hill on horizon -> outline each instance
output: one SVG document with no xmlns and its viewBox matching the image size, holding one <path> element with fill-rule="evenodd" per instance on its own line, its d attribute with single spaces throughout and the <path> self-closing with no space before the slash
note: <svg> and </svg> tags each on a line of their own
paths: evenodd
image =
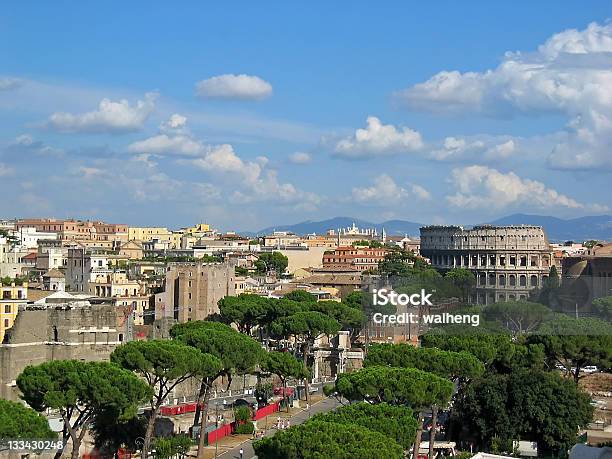
<svg viewBox="0 0 612 459">
<path fill-rule="evenodd" d="M 485 224 L 500 225 L 534 225 L 543 227 L 550 241 L 583 241 L 592 239 L 604 241 L 612 241 L 612 215 L 587 216 L 570 219 L 563 219 L 551 216 L 533 215 L 517 213 L 487 222 Z M 250 236 L 269 234 L 275 231 L 288 231 L 299 235 L 314 234 L 325 234 L 328 230 L 349 227 L 354 223 L 358 228 L 374 228 L 380 233 L 384 227 L 388 235 L 398 235 L 419 236 L 419 228 L 429 223 L 420 223 L 397 219 L 376 223 L 357 218 L 345 217 L 334 217 L 334 218 L 318 221 L 309 220 L 294 224 L 273 226 L 262 229 L 256 232 L 241 232 Z"/>
</svg>

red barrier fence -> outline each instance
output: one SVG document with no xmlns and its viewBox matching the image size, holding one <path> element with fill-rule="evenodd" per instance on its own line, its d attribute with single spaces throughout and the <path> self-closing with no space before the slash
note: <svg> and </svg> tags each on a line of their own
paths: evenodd
<svg viewBox="0 0 612 459">
<path fill-rule="evenodd" d="M 193 403 L 179 404 L 181 405 L 165 406 L 161 407 L 160 412 L 161 415 L 168 416 L 179 415 L 181 414 L 192 413 L 196 411 L 196 404 L 194 401 Z"/>
<path fill-rule="evenodd" d="M 226 424 L 221 426 L 215 430 L 208 433 L 208 444 L 210 444 L 233 433 L 235 429 L 235 423 Z"/>
<path fill-rule="evenodd" d="M 232 423 L 224 425 L 208 433 L 208 444 L 214 443 L 214 442 L 234 433 L 235 431 L 236 423 L 232 421 Z M 257 410 L 255 414 L 252 419 L 257 420 L 261 419 L 280 410 L 280 400 Z"/>
<path fill-rule="evenodd" d="M 254 417 L 253 418 L 254 420 L 258 420 L 267 416 L 280 410 L 280 402 L 278 401 L 274 403 L 261 408 L 257 410 Z"/>
</svg>

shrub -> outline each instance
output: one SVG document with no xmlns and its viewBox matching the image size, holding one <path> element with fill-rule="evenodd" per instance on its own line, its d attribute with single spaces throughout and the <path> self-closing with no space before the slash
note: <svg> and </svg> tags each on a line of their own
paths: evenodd
<svg viewBox="0 0 612 459">
<path fill-rule="evenodd" d="M 235 433 L 238 434 L 252 434 L 254 431 L 254 426 L 253 422 L 249 421 L 244 422 L 246 423 L 238 424 L 236 427 Z"/>
</svg>

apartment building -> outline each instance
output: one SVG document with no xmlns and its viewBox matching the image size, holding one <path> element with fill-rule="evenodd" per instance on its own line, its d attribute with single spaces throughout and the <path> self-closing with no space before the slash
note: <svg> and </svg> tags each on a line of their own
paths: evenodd
<svg viewBox="0 0 612 459">
<path fill-rule="evenodd" d="M 27 219 L 17 220 L 15 227 L 16 231 L 29 227 L 35 228 L 37 232 L 56 233 L 58 239 L 65 241 L 81 241 L 87 245 L 104 244 L 112 247 L 128 241 L 128 226 L 124 224 L 115 224 L 96 221 L 66 220 L 49 218 L 47 219 Z"/>
<path fill-rule="evenodd" d="M 341 246 L 332 251 L 328 251 L 324 253 L 322 263 L 324 268 L 351 268 L 359 272 L 376 269 L 379 262 L 383 260 L 387 252 L 387 249 L 381 248 L 373 248 L 357 246 Z"/>
<path fill-rule="evenodd" d="M 160 243 L 165 244 L 166 248 L 175 249 L 181 247 L 181 241 L 182 233 L 178 232 L 173 232 L 164 227 L 128 227 L 128 237 L 129 241 L 138 241 L 143 243 L 155 241 Z"/>
<path fill-rule="evenodd" d="M 20 306 L 27 305 L 27 296 L 28 284 L 24 282 L 24 285 L 20 286 L 13 284 L 9 286 L 0 286 L 0 343 L 3 341 L 6 331 L 12 327 L 19 311 Z"/>
</svg>

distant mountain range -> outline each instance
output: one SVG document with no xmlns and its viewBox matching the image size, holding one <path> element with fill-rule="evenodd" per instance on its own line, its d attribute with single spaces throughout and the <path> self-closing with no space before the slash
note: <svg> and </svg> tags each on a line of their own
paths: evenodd
<svg viewBox="0 0 612 459">
<path fill-rule="evenodd" d="M 551 241 L 564 241 L 568 240 L 581 241 L 592 239 L 608 241 L 612 240 L 612 216 L 608 215 L 582 217 L 571 219 L 565 219 L 549 216 L 514 214 L 485 223 L 496 225 L 517 225 L 521 224 L 543 226 L 548 236 Z M 425 224 L 401 220 L 391 220 L 380 223 L 375 223 L 360 219 L 347 217 L 336 217 L 320 221 L 306 221 L 291 225 L 282 225 L 265 228 L 256 232 L 244 232 L 248 235 L 258 235 L 269 234 L 275 231 L 287 231 L 302 235 L 315 233 L 322 234 L 331 229 L 351 227 L 353 223 L 360 228 L 376 228 L 380 233 L 384 227 L 388 235 L 401 235 L 418 236 L 420 227 Z"/>
<path fill-rule="evenodd" d="M 548 236 L 551 241 L 565 241 L 570 240 L 577 241 L 591 240 L 612 241 L 612 215 L 588 216 L 571 219 L 562 219 L 550 216 L 529 215 L 523 214 L 515 214 L 489 222 L 495 225 L 506 225 L 523 224 L 543 226 Z"/>
</svg>

